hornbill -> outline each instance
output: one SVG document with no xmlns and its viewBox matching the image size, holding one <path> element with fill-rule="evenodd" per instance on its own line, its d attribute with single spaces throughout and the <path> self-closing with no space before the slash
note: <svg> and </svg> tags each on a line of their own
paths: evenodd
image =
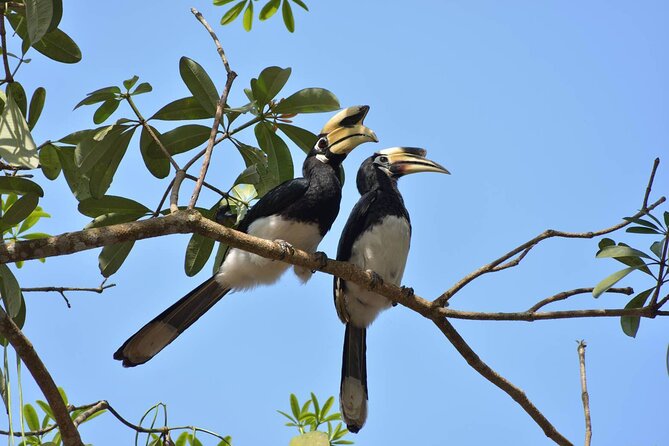
<svg viewBox="0 0 669 446">
<path fill-rule="evenodd" d="M 367 415 L 366 329 L 382 311 L 391 306 L 391 301 L 373 291 L 373 286 L 382 280 L 396 285 L 400 284 L 404 271 L 410 246 L 411 228 L 410 219 L 397 185 L 397 180 L 404 175 L 420 172 L 435 172 L 450 174 L 443 166 L 425 158 L 426 151 L 418 148 L 396 147 L 379 151 L 364 161 L 357 174 L 357 187 L 361 196 L 348 219 L 338 245 L 337 260 L 349 262 L 372 272 L 373 280 L 371 289 L 334 277 L 334 292 L 335 306 L 339 317 L 346 326 L 344 342 L 340 391 L 340 411 L 349 431 L 356 433 L 364 426 Z"/>
<path fill-rule="evenodd" d="M 362 124 L 369 110 L 369 106 L 355 106 L 340 111 L 325 124 L 316 143 L 303 163 L 303 177 L 286 181 L 266 193 L 249 211 L 238 225 L 237 230 L 262 238 L 277 241 L 287 251 L 293 247 L 313 253 L 322 239 L 331 227 L 339 211 L 342 186 L 338 177 L 338 170 L 342 162 L 353 149 L 364 142 L 377 141 L 376 133 Z M 270 284 L 276 281 L 290 265 L 284 262 L 271 260 L 233 247 L 228 253 L 217 273 L 194 289 L 145 325 L 125 342 L 114 354 L 114 359 L 122 361 L 124 367 L 132 367 L 147 362 L 175 339 L 231 290 L 249 289 L 261 284 Z M 295 273 L 304 283 L 310 278 L 311 272 L 305 268 L 295 267 Z"/>
</svg>

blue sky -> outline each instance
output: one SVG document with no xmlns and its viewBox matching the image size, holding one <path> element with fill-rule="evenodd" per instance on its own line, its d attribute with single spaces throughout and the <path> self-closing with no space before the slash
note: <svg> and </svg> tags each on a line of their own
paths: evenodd
<svg viewBox="0 0 669 446">
<path fill-rule="evenodd" d="M 238 75 L 230 103 L 245 104 L 242 88 L 267 65 L 291 66 L 294 71 L 284 93 L 315 85 L 333 90 L 343 105 L 370 104 L 367 125 L 377 131 L 381 144 L 362 146 L 345 161 L 349 178 L 372 149 L 398 145 L 421 146 L 453 175 L 415 175 L 400 183 L 415 231 L 404 282 L 425 298 L 434 298 L 463 276 L 548 228 L 585 232 L 610 226 L 639 208 L 654 157 L 664 157 L 655 182 L 654 198 L 669 190 L 667 146 L 669 109 L 666 1 L 602 1 L 578 2 L 486 1 L 365 2 L 347 1 L 308 2 L 311 13 L 295 9 L 297 31 L 289 35 L 277 17 L 245 33 L 238 22 L 224 28 L 217 24 L 225 10 L 202 1 L 120 1 L 104 8 L 97 2 L 66 2 L 62 27 L 78 42 L 85 58 L 75 66 L 59 65 L 37 55 L 17 76 L 29 92 L 41 84 L 47 88 L 47 106 L 35 132 L 37 143 L 92 126 L 92 108 L 71 109 L 86 93 L 136 75 L 154 85 L 153 93 L 138 97 L 138 107 L 148 115 L 166 103 L 189 94 L 178 75 L 178 59 L 185 54 L 201 63 L 222 88 L 225 73 L 208 35 L 188 10 L 193 5 L 213 24 Z M 286 409 L 291 391 L 303 399 L 311 390 L 323 399 L 338 392 L 343 329 L 332 306 L 331 277 L 319 273 L 304 287 L 290 274 L 276 286 L 230 295 L 173 344 L 145 366 L 123 370 L 111 355 L 129 334 L 207 277 L 210 267 L 193 279 L 183 274 L 184 235 L 138 243 L 121 270 L 110 280 L 118 285 L 102 295 L 70 294 L 72 310 L 56 295 L 27 295 L 28 319 L 24 330 L 55 377 L 77 405 L 104 399 L 133 421 L 158 400 L 170 405 L 170 424 L 192 424 L 231 435 L 236 445 L 287 444 L 292 434 L 274 409 Z M 453 321 L 460 332 L 486 363 L 520 387 L 566 437 L 578 444 L 583 440 L 583 422 L 575 339 L 586 339 L 594 442 L 609 445 L 657 445 L 669 442 L 665 412 L 669 385 L 664 363 L 668 339 L 664 320 L 643 320 L 636 340 L 623 335 L 617 318 L 526 323 Z M 472 370 L 432 324 L 404 307 L 393 308 L 380 316 L 368 333 L 369 411 L 368 425 L 353 439 L 360 445 L 469 445 L 492 444 L 537 445 L 552 444 L 515 402 Z M 477 280 L 452 299 L 452 308 L 485 311 L 520 311 L 561 290 L 594 285 L 617 268 L 614 261 L 596 260 L 597 240 L 551 240 L 534 249 L 520 267 Z M 99 282 L 96 251 L 24 266 L 17 274 L 22 285 L 96 286 Z M 128 196 L 154 207 L 165 185 L 146 173 L 134 142 L 109 193 Z M 61 176 L 54 184 L 38 178 L 51 189 L 41 204 L 54 217 L 39 228 L 53 234 L 79 229 L 86 224 Z M 82 428 L 83 440 L 100 446 L 130 443 L 135 435 L 107 415 Z M 243 163 L 231 146 L 221 146 L 215 154 L 209 180 L 225 186 L 234 180 Z M 357 196 L 351 180 L 345 186 L 340 216 L 320 248 L 334 257 L 339 233 Z M 627 300 L 617 294 L 595 300 L 584 294 L 553 309 L 621 307 Z M 316 132 L 329 115 L 299 116 L 297 123 Z M 617 233 L 612 237 L 646 249 L 651 238 Z M 651 284 L 637 273 L 623 283 L 641 291 Z M 26 401 L 40 397 L 32 386 L 26 385 Z M 130 116 L 123 106 L 114 117 Z M 291 147 L 298 165 L 303 154 Z"/>
</svg>

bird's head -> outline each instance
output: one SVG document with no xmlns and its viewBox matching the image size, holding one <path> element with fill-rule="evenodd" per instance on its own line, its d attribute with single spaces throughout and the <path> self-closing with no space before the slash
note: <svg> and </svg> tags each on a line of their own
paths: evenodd
<svg viewBox="0 0 669 446">
<path fill-rule="evenodd" d="M 363 122 L 369 110 L 369 106 L 364 105 L 362 106 L 355 106 L 344 109 L 339 112 L 326 123 L 321 131 L 317 140 L 308 157 L 314 157 L 319 161 L 330 165 L 336 167 L 342 162 L 349 153 L 359 145 L 366 142 L 378 142 L 376 135 L 372 130 L 364 126 Z"/>
<path fill-rule="evenodd" d="M 439 164 L 426 158 L 427 150 L 413 147 L 394 147 L 381 150 L 375 153 L 364 161 L 358 172 L 357 179 L 358 190 L 362 193 L 364 193 L 372 188 L 374 184 L 378 183 L 378 176 L 382 175 L 394 180 L 409 174 L 423 172 L 434 172 L 446 174 L 451 174 L 448 170 Z"/>
</svg>

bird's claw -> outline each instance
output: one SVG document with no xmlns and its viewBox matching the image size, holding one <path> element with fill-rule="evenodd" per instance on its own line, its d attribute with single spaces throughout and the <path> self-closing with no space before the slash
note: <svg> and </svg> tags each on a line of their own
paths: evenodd
<svg viewBox="0 0 669 446">
<path fill-rule="evenodd" d="M 414 295 L 414 289 L 410 287 L 402 286 L 401 287 L 401 292 L 404 298 L 412 298 Z M 396 303 L 393 304 L 396 305 Z"/>
<path fill-rule="evenodd" d="M 327 264 L 328 259 L 327 254 L 321 251 L 317 251 L 312 255 L 318 260 L 319 264 L 318 268 L 314 270 L 311 270 L 312 273 L 316 273 L 315 272 L 323 269 Z"/>
<path fill-rule="evenodd" d="M 289 243 L 283 240 L 277 239 L 278 240 L 274 240 L 274 241 L 282 250 L 279 260 L 284 260 L 286 256 L 286 255 L 290 254 L 292 256 L 295 252 L 295 248 Z"/>
<path fill-rule="evenodd" d="M 366 270 L 367 274 L 371 275 L 371 279 L 368 288 L 371 291 L 375 289 L 379 286 L 383 284 L 383 279 L 379 274 L 372 270 Z"/>
</svg>

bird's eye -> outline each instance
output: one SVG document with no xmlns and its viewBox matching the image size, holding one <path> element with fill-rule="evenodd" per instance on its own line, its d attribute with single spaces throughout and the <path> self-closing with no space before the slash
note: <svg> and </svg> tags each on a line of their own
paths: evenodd
<svg viewBox="0 0 669 446">
<path fill-rule="evenodd" d="M 323 149 L 327 148 L 328 144 L 327 138 L 325 137 L 323 137 L 319 139 L 317 143 L 317 148 L 322 149 Z"/>
<path fill-rule="evenodd" d="M 379 161 L 382 163 L 388 163 L 389 160 L 387 156 L 383 156 L 379 158 Z"/>
</svg>

